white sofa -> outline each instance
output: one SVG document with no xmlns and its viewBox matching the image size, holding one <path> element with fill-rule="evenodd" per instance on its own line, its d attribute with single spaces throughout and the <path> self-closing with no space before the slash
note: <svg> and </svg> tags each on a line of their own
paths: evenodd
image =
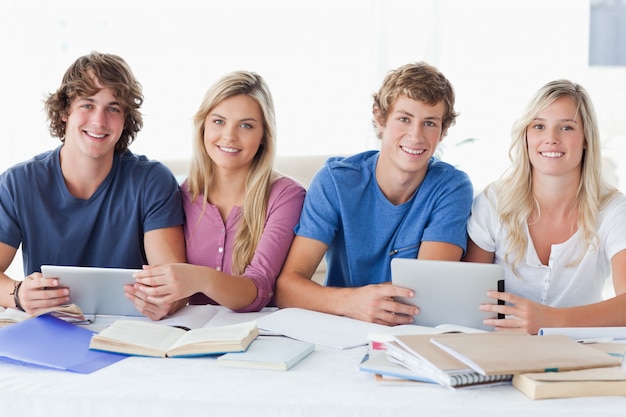
<svg viewBox="0 0 626 417">
<path fill-rule="evenodd" d="M 307 188 L 312 178 L 330 155 L 308 155 L 306 156 L 278 156 L 275 162 L 275 166 L 278 171 L 299 181 Z M 175 159 L 171 160 L 163 160 L 162 162 L 169 167 L 177 178 L 182 179 L 188 174 L 189 164 L 189 160 L 183 159 Z"/>
<path fill-rule="evenodd" d="M 275 163 L 276 170 L 300 182 L 307 188 L 312 178 L 330 155 L 307 155 L 305 156 L 277 156 Z M 179 180 L 183 179 L 188 173 L 189 160 L 178 159 L 176 160 L 164 160 L 163 163 L 168 166 Z M 323 283 L 325 278 L 326 270 L 326 264 L 323 259 L 313 278 L 316 282 Z"/>
</svg>

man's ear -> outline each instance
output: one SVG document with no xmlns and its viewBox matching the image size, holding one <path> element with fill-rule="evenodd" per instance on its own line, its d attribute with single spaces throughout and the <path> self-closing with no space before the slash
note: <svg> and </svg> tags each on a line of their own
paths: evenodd
<svg viewBox="0 0 626 417">
<path fill-rule="evenodd" d="M 382 137 L 382 134 L 385 127 L 384 120 L 381 120 L 380 109 L 377 105 L 374 105 L 372 110 L 373 114 L 373 119 L 375 124 L 377 136 L 380 138 Z"/>
</svg>

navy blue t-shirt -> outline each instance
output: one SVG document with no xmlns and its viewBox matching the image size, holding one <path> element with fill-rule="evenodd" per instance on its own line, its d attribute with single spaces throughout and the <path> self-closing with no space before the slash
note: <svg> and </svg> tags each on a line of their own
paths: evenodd
<svg viewBox="0 0 626 417">
<path fill-rule="evenodd" d="M 147 263 L 143 242 L 144 234 L 149 231 L 183 224 L 184 220 L 181 197 L 177 182 L 169 169 L 159 162 L 149 160 L 144 156 L 138 156 L 129 151 L 114 157 L 111 171 L 93 195 L 87 201 L 70 195 L 62 175 L 58 147 L 8 169 L 0 177 L 0 241 L 16 248 L 22 243 L 22 250 L 25 276 L 39 271 L 42 264 L 129 268 L 138 268 Z"/>
</svg>

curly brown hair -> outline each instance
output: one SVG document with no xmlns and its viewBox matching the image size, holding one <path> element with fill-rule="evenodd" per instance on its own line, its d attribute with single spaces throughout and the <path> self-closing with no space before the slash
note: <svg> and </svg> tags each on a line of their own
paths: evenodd
<svg viewBox="0 0 626 417">
<path fill-rule="evenodd" d="M 139 110 L 144 100 L 141 84 L 137 81 L 127 63 L 117 55 L 92 52 L 90 54 L 80 57 L 69 67 L 64 75 L 61 85 L 56 92 L 49 95 L 45 101 L 45 107 L 48 117 L 50 134 L 64 142 L 66 130 L 66 122 L 62 119 L 67 116 L 72 102 L 76 97 L 90 97 L 96 94 L 102 87 L 111 89 L 114 95 L 119 101 L 125 116 L 124 128 L 115 148 L 115 152 L 120 154 L 125 152 L 143 126 L 142 114 Z"/>
</svg>

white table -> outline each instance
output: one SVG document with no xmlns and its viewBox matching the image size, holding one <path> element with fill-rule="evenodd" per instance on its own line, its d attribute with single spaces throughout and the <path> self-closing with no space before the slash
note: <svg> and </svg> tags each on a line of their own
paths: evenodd
<svg viewBox="0 0 626 417">
<path fill-rule="evenodd" d="M 29 417 L 46 416 L 115 417 L 132 416 L 147 417 L 196 415 L 257 417 L 262 416 L 391 416 L 396 417 L 449 416 L 597 416 L 626 414 L 626 397 L 597 397 L 532 401 L 509 385 L 464 389 L 454 391 L 435 385 L 400 382 L 392 384 L 378 383 L 372 375 L 357 371 L 358 364 L 366 351 L 365 347 L 343 350 L 318 346 L 310 356 L 287 372 L 218 367 L 215 357 L 167 359 L 131 357 L 88 375 L 29 367 L 0 362 L 0 417 Z"/>
</svg>

